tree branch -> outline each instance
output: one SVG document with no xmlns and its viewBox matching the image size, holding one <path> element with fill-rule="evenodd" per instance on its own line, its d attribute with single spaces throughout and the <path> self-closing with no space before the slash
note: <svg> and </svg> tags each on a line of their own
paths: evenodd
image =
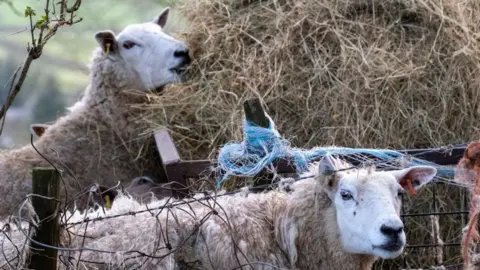
<svg viewBox="0 0 480 270">
<path fill-rule="evenodd" d="M 0 108 L 0 120 L 2 120 L 2 124 L 0 126 L 0 136 L 3 130 L 3 123 L 7 111 L 13 103 L 15 98 L 20 91 L 28 73 L 31 64 L 33 60 L 38 59 L 41 55 L 44 47 L 47 43 L 56 33 L 61 26 L 71 26 L 81 21 L 83 19 L 74 20 L 76 11 L 80 8 L 82 1 L 80 0 L 76 0 L 72 7 L 68 8 L 67 4 L 68 0 L 62 0 L 57 4 L 60 4 L 60 19 L 54 21 L 50 19 L 55 16 L 55 8 L 53 8 L 53 12 L 50 11 L 50 0 L 46 0 L 45 8 L 44 10 L 45 14 L 33 24 L 33 17 L 36 16 L 35 11 L 29 7 L 26 8 L 25 13 L 25 17 L 29 17 L 30 23 L 31 39 L 32 45 L 27 47 L 28 54 L 21 67 L 20 74 L 17 79 L 18 69 L 13 78 L 5 104 Z M 39 29 L 38 39 L 35 39 L 35 30 Z M 0 2 L 5 2 L 10 3 L 6 0 L 0 0 Z M 65 19 L 69 15 L 70 19 Z M 53 23 L 52 27 L 48 26 Z"/>
</svg>

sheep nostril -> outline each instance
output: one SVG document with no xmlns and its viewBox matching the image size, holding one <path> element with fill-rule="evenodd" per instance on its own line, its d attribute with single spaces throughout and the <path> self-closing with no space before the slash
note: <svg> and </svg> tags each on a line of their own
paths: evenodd
<svg viewBox="0 0 480 270">
<path fill-rule="evenodd" d="M 389 226 L 383 225 L 382 225 L 380 229 L 380 231 L 384 234 L 388 236 L 396 236 L 400 234 L 403 230 L 403 226 L 397 227 L 397 228 Z"/>
<path fill-rule="evenodd" d="M 178 50 L 174 52 L 174 56 L 176 57 L 180 57 L 189 58 L 189 53 L 188 49 L 184 49 L 186 50 Z"/>
</svg>

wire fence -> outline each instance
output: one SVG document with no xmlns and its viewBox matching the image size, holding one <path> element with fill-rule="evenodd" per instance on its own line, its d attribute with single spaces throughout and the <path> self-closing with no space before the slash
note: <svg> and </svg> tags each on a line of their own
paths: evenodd
<svg viewBox="0 0 480 270">
<path fill-rule="evenodd" d="M 230 191 L 226 190 L 214 192 L 216 172 L 207 172 L 198 179 L 190 179 L 188 189 L 197 191 L 185 198 L 179 200 L 172 197 L 155 200 L 147 204 L 136 203 L 125 197 L 116 198 L 111 209 L 100 208 L 93 212 L 85 212 L 73 211 L 65 206 L 57 212 L 60 216 L 60 243 L 54 247 L 35 241 L 31 236 L 43 221 L 35 220 L 24 214 L 29 212 L 24 210 L 29 204 L 27 200 L 23 202 L 18 213 L 14 213 L 9 223 L 5 223 L 1 232 L 1 241 L 0 268 L 5 269 L 24 269 L 28 263 L 27 258 L 32 251 L 29 245 L 33 243 L 40 247 L 58 250 L 58 264 L 61 269 L 76 269 L 92 267 L 99 269 L 204 269 L 199 258 L 190 256 L 193 250 L 207 255 L 216 252 L 222 252 L 228 262 L 224 262 L 225 269 L 255 269 L 268 267 L 285 259 L 276 258 L 270 262 L 254 262 L 246 254 L 246 243 L 240 239 L 249 232 L 242 231 L 244 227 L 248 227 L 249 219 L 262 214 L 267 209 L 261 205 L 268 203 L 268 196 L 258 197 L 258 203 L 250 209 L 240 209 L 230 206 L 234 202 L 231 197 L 246 197 L 252 193 L 272 194 L 267 191 L 276 188 L 288 190 L 291 183 L 312 177 L 312 175 L 280 175 L 273 172 L 273 175 L 264 175 L 253 184 L 252 179 L 230 178 Z M 469 212 L 469 195 L 466 186 L 452 181 L 452 175 L 441 174 L 430 184 L 415 195 L 402 195 L 402 216 L 407 236 L 407 245 L 402 255 L 394 259 L 377 261 L 373 269 L 463 269 L 461 249 L 462 230 L 467 223 Z M 358 154 L 347 156 L 354 165 L 351 169 L 373 164 L 382 169 L 396 169 L 402 167 L 403 160 L 373 160 L 366 156 Z M 201 249 L 208 246 L 204 224 L 216 225 L 220 233 L 218 237 L 230 236 L 223 239 L 223 245 L 215 250 Z M 274 244 L 266 241 L 260 250 L 273 248 Z M 453 171 L 453 167 L 439 166 L 442 171 Z M 75 198 L 90 195 L 86 189 Z M 223 262 L 213 261 L 213 265 Z"/>
</svg>

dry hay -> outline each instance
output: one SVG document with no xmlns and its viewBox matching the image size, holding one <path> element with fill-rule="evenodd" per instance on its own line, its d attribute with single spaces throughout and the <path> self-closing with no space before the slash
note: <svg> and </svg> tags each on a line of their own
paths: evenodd
<svg viewBox="0 0 480 270">
<path fill-rule="evenodd" d="M 480 2 L 476 0 L 381 0 L 297 0 L 293 1 L 279 0 L 185 0 L 183 10 L 189 20 L 189 31 L 186 38 L 195 59 L 191 69 L 191 85 L 170 87 L 167 92 L 146 110 L 146 120 L 157 126 L 165 126 L 170 129 L 184 159 L 215 158 L 217 148 L 231 139 L 241 139 L 242 102 L 247 98 L 260 97 L 265 103 L 280 132 L 290 139 L 295 146 L 306 147 L 331 144 L 353 147 L 421 148 L 468 142 L 475 139 L 480 126 L 476 118 L 480 109 L 480 77 L 476 75 L 480 62 Z M 419 255 L 407 266 L 421 268 L 440 263 L 458 263 L 462 260 L 457 246 L 443 248 L 443 262 L 439 262 L 431 248 L 408 250 Z M 430 217 L 419 217 L 407 222 L 410 244 L 430 243 L 432 223 Z M 458 210 L 463 200 L 460 187 L 440 187 L 436 211 Z M 447 243 L 460 242 L 462 225 L 460 216 L 440 216 L 441 238 Z M 428 189 L 410 200 L 416 204 L 407 203 L 405 212 L 432 212 L 432 190 Z"/>
</svg>

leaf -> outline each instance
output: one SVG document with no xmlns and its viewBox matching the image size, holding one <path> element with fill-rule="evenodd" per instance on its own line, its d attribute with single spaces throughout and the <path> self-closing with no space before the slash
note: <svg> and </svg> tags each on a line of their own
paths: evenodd
<svg viewBox="0 0 480 270">
<path fill-rule="evenodd" d="M 25 17 L 32 16 L 36 16 L 35 10 L 33 9 L 29 6 L 27 6 L 25 10 L 25 14 L 24 12 Z"/>
<path fill-rule="evenodd" d="M 40 29 L 44 24 L 48 24 L 48 17 L 46 15 L 42 15 L 40 19 L 35 23 L 35 28 L 36 28 Z"/>
<path fill-rule="evenodd" d="M 39 20 L 35 23 L 34 27 L 40 29 L 44 22 L 43 20 Z"/>
</svg>

